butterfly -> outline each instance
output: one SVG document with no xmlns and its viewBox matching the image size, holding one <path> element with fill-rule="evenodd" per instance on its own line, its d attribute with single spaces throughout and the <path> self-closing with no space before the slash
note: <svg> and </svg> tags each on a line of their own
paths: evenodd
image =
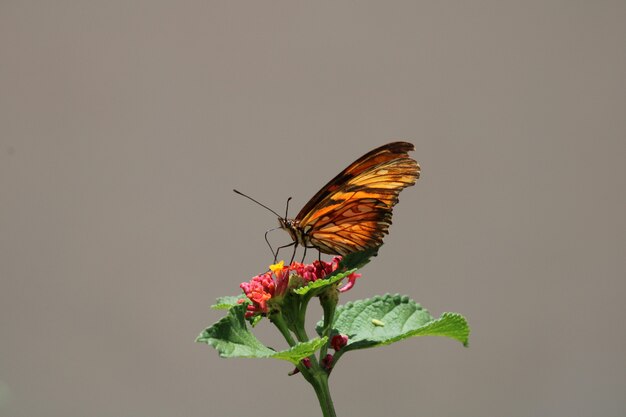
<svg viewBox="0 0 626 417">
<path fill-rule="evenodd" d="M 369 249 L 377 250 L 383 243 L 383 238 L 392 222 L 392 209 L 398 201 L 399 194 L 404 188 L 414 185 L 420 174 L 420 165 L 407 154 L 415 150 L 414 145 L 407 142 L 392 142 L 372 150 L 355 161 L 333 178 L 315 194 L 293 219 L 287 218 L 287 212 L 283 218 L 268 207 L 234 189 L 234 191 L 256 202 L 274 213 L 278 216 L 279 227 L 289 234 L 293 243 L 277 248 L 276 252 L 272 251 L 276 261 L 279 249 L 294 246 L 293 258 L 298 244 L 306 248 L 315 248 L 321 253 L 344 256 Z"/>
</svg>

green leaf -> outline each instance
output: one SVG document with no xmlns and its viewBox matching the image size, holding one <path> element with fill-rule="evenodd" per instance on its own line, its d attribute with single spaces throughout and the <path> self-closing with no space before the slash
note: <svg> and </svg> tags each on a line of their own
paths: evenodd
<svg viewBox="0 0 626 417">
<path fill-rule="evenodd" d="M 331 275 L 327 278 L 323 279 L 319 279 L 315 281 L 309 283 L 307 286 L 299 288 L 293 290 L 293 292 L 297 294 L 302 295 L 306 294 L 311 291 L 315 291 L 317 293 L 329 286 L 343 279 L 352 273 L 356 271 L 356 269 L 352 269 L 347 271 L 342 272 Z"/>
<path fill-rule="evenodd" d="M 300 360 L 311 355 L 326 342 L 328 338 L 317 338 L 294 346 L 287 350 L 278 352 L 265 346 L 248 330 L 245 319 L 246 303 L 231 307 L 227 315 L 210 327 L 206 329 L 197 337 L 196 342 L 209 344 L 218 350 L 220 356 L 226 358 L 240 357 L 253 358 L 272 358 L 286 360 L 294 364 L 298 364 Z"/>
<path fill-rule="evenodd" d="M 210 307 L 216 310 L 227 310 L 235 306 L 240 304 L 238 301 L 242 299 L 247 301 L 247 297 L 243 294 L 236 296 L 226 296 L 217 298 L 216 303 Z"/>
<path fill-rule="evenodd" d="M 359 269 L 368 263 L 369 263 L 372 257 L 377 256 L 380 246 L 375 248 L 370 248 L 363 251 L 349 254 L 343 257 L 339 265 L 339 269 Z"/>
<path fill-rule="evenodd" d="M 342 350 L 343 352 L 351 350 L 368 348 L 386 345 L 411 337 L 432 335 L 448 337 L 459 341 L 467 347 L 470 329 L 464 317 L 455 313 L 443 313 L 439 319 L 434 319 L 427 310 L 423 309 L 420 305 L 406 296 L 386 294 L 368 299 L 348 303 L 337 308 L 332 334 L 343 334 L 349 337 L 348 343 Z M 317 324 L 317 331 L 321 335 L 322 327 L 322 321 Z"/>
<path fill-rule="evenodd" d="M 306 342 L 299 343 L 287 350 L 279 352 L 275 352 L 271 357 L 277 359 L 281 359 L 289 361 L 295 364 L 299 364 L 300 360 L 311 355 L 322 347 L 328 341 L 327 336 L 322 338 L 315 338 L 310 340 Z"/>
</svg>

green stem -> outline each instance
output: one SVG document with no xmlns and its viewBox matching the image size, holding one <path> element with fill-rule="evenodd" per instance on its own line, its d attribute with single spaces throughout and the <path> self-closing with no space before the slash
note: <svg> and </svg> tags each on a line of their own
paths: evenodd
<svg viewBox="0 0 626 417">
<path fill-rule="evenodd" d="M 333 368 L 337 364 L 340 358 L 343 354 L 345 352 L 344 349 L 339 350 L 341 351 L 335 352 L 335 354 L 333 356 Z"/>
<path fill-rule="evenodd" d="M 310 301 L 312 297 L 311 293 L 310 293 L 303 296 L 300 302 L 297 315 L 297 323 L 296 327 L 300 327 L 304 329 L 306 319 L 306 315 L 308 304 Z"/>
<path fill-rule="evenodd" d="M 315 374 L 312 380 L 313 381 L 309 381 L 313 387 L 315 391 L 324 417 L 336 417 L 336 415 L 332 399 L 330 393 L 328 383 L 328 376 L 325 372 L 321 372 Z"/>
<path fill-rule="evenodd" d="M 324 417 L 336 417 L 334 407 L 330 393 L 328 383 L 328 374 L 326 370 L 321 367 L 315 355 L 311 355 L 309 359 L 311 362 L 311 368 L 308 368 L 301 362 L 296 365 L 305 379 L 313 386 L 321 408 Z M 301 305 L 291 331 L 284 317 L 281 312 L 277 312 L 270 315 L 271 322 L 276 326 L 287 341 L 290 346 L 294 346 L 297 342 L 293 339 L 292 330 L 299 342 L 305 342 L 309 340 L 305 327 L 306 306 L 310 298 L 309 296 Z M 324 317 L 330 317 L 331 324 L 334 311 Z M 330 332 L 330 324 L 327 331 Z"/>
<path fill-rule="evenodd" d="M 321 367 L 315 355 L 311 355 L 309 359 L 311 362 L 311 369 L 300 369 L 306 380 L 313 386 L 321 408 L 324 417 L 336 417 L 334 407 L 330 393 L 328 383 L 328 374 L 326 370 Z M 304 324 L 305 320 L 305 310 L 301 310 L 299 319 L 294 329 L 295 336 L 301 343 L 309 340 Z M 324 358 L 325 354 L 320 356 L 320 361 Z M 322 347 L 326 351 L 327 344 Z M 332 322 L 332 312 L 331 314 L 331 324 Z M 330 324 L 329 329 L 330 332 Z"/>
<path fill-rule="evenodd" d="M 330 336 L 338 299 L 336 289 L 337 288 L 333 287 L 320 297 L 320 302 L 323 309 L 323 320 L 322 337 L 328 337 L 328 342 L 324 345 L 322 347 L 320 351 L 320 360 L 322 360 L 326 355 L 331 341 Z"/>
<path fill-rule="evenodd" d="M 297 343 L 294 339 L 283 316 L 281 312 L 277 312 L 270 315 L 270 319 L 273 324 L 277 327 L 286 340 L 290 346 L 294 347 Z M 301 362 L 296 365 L 297 369 L 301 372 L 304 378 L 310 383 L 315 386 L 312 372 Z M 316 359 L 314 355 L 312 354 L 310 358 L 314 366 L 319 367 Z"/>
<path fill-rule="evenodd" d="M 322 359 L 326 356 L 327 352 L 329 346 L 331 341 L 330 336 L 331 329 L 334 318 L 335 308 L 324 308 L 324 312 L 322 337 L 328 337 L 328 342 L 321 347 L 320 354 L 320 359 Z"/>
<path fill-rule="evenodd" d="M 299 324 L 295 326 L 294 331 L 295 335 L 299 342 L 304 342 L 309 341 L 309 338 L 303 326 L 298 323 Z"/>
<path fill-rule="evenodd" d="M 292 347 L 296 345 L 296 341 L 294 340 L 284 319 L 281 312 L 270 314 L 269 318 L 272 323 L 277 327 L 288 343 Z"/>
</svg>

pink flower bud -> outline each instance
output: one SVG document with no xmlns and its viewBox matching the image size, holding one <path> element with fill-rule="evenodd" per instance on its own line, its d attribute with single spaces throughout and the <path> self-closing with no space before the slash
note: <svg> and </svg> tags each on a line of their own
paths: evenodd
<svg viewBox="0 0 626 417">
<path fill-rule="evenodd" d="M 339 334 L 332 337 L 331 342 L 331 346 L 335 351 L 339 351 L 340 350 L 345 346 L 347 345 L 348 340 L 348 336 Z"/>
<path fill-rule="evenodd" d="M 329 354 L 327 354 L 322 360 L 322 364 L 324 368 L 328 370 L 332 369 L 333 359 L 333 355 Z"/>
</svg>

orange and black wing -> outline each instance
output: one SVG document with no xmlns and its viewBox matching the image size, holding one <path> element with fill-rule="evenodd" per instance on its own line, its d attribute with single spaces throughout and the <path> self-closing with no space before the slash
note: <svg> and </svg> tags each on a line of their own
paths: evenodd
<svg viewBox="0 0 626 417">
<path fill-rule="evenodd" d="M 409 156 L 408 152 L 414 150 L 414 146 L 407 142 L 393 142 L 375 149 L 366 154 L 350 165 L 327 184 L 305 205 L 296 218 L 298 226 L 307 237 L 310 243 L 324 253 L 344 255 L 380 246 L 391 222 L 393 206 L 398 202 L 398 194 L 405 188 L 414 184 L 419 177 L 420 169 L 418 163 Z"/>
</svg>

